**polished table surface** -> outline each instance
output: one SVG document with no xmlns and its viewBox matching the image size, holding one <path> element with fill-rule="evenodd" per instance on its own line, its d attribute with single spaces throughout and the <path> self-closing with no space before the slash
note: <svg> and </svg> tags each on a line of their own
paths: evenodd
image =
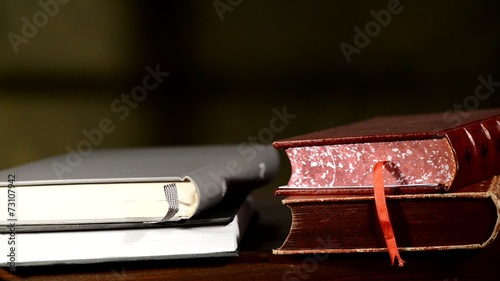
<svg viewBox="0 0 500 281">
<path fill-rule="evenodd" d="M 268 197 L 257 205 L 260 219 L 252 225 L 246 233 L 241 244 L 240 256 L 233 258 L 205 258 L 195 259 L 108 263 L 64 266 L 50 266 L 19 268 L 16 276 L 5 270 L 0 268 L 0 280 L 203 280 L 364 280 L 426 280 L 431 281 L 500 280 L 500 240 L 496 241 L 487 248 L 478 250 L 456 250 L 425 252 L 402 252 L 403 257 L 408 263 L 402 268 L 390 265 L 388 253 L 376 253 L 321 255 L 276 256 L 271 253 L 272 249 L 280 246 L 287 233 L 290 222 L 289 210 L 280 204 L 279 199 Z"/>
<path fill-rule="evenodd" d="M 3 270 L 0 274 L 2 280 L 26 279 L 31 280 L 202 280 L 345 280 L 434 280 L 438 281 L 487 280 L 500 280 L 499 263 L 500 259 L 499 242 L 493 247 L 478 251 L 458 251 L 415 253 L 403 253 L 407 263 L 403 268 L 390 266 L 386 253 L 370 254 L 340 255 L 330 256 L 325 261 L 323 256 L 276 256 L 268 252 L 261 252 L 243 251 L 238 258 L 228 259 L 207 259 L 126 263 L 120 263 L 74 266 L 40 267 L 20 271 L 20 275 L 15 276 Z"/>
</svg>

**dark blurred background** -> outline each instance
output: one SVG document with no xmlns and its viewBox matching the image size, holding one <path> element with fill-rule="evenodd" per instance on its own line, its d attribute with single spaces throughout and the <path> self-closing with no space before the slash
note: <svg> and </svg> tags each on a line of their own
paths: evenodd
<svg viewBox="0 0 500 281">
<path fill-rule="evenodd" d="M 43 0 L 39 1 L 0 1 L 0 79 L 1 169 L 73 149 L 86 137 L 82 132 L 99 129 L 101 119 L 110 118 L 114 132 L 104 134 L 96 148 L 134 146 L 233 143 L 249 141 L 253 136 L 264 142 L 348 123 L 373 116 L 454 110 L 457 105 L 465 109 L 486 108 L 499 106 L 500 86 L 486 97 L 485 91 L 479 100 L 474 90 L 480 83 L 478 76 L 500 82 L 500 2 L 496 1 L 361 1 L 263 1 L 237 0 L 194 1 L 69 1 Z M 127 115 L 120 95 L 130 95 L 134 88 L 142 85 L 148 67 L 171 73 L 133 107 L 129 106 Z M 350 64 L 339 45 L 343 42 L 355 48 L 356 26 L 365 32 L 368 23 L 369 43 L 350 55 Z M 294 118 L 278 130 L 271 130 L 270 121 L 285 108 Z M 382 24 L 376 24 L 373 12 L 382 16 L 389 5 L 398 11 Z M 281 177 L 269 189 L 286 182 L 288 165 L 285 159 Z"/>
</svg>

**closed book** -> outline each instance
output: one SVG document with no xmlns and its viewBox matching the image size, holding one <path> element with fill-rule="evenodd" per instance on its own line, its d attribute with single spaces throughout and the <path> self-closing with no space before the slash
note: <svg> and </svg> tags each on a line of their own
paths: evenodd
<svg viewBox="0 0 500 281">
<path fill-rule="evenodd" d="M 67 153 L 9 169 L 0 172 L 0 208 L 4 213 L 0 218 L 0 224 L 7 225 L 13 223 L 17 225 L 117 223 L 176 221 L 189 218 L 218 204 L 223 198 L 232 194 L 246 193 L 270 180 L 277 172 L 279 161 L 277 154 L 271 146 L 233 145 L 158 147 L 108 149 L 96 150 L 87 155 Z"/>
<path fill-rule="evenodd" d="M 292 210 L 293 220 L 289 235 L 281 248 L 273 251 L 277 254 L 333 252 L 365 252 L 388 251 L 393 265 L 398 259 L 398 265 L 403 266 L 405 262 L 400 255 L 399 250 L 430 250 L 464 248 L 479 248 L 489 244 L 498 234 L 498 176 L 500 172 L 500 108 L 465 112 L 453 112 L 390 116 L 382 116 L 342 126 L 276 141 L 273 147 L 285 150 L 291 164 L 291 174 L 287 185 L 278 188 L 274 194 L 287 196 L 282 202 Z"/>
<path fill-rule="evenodd" d="M 485 247 L 495 239 L 500 229 L 500 176 L 472 184 L 455 191 L 432 193 L 390 194 L 386 196 L 387 204 L 399 250 L 408 251 L 463 249 L 473 249 Z M 289 234 L 281 247 L 273 251 L 276 254 L 350 253 L 355 252 L 387 252 L 386 242 L 378 220 L 373 194 L 339 194 L 331 189 L 318 190 L 315 194 L 308 193 L 308 189 L 291 189 L 285 190 L 277 189 L 276 195 L 287 196 L 282 202 L 292 210 L 292 222 Z"/>
<path fill-rule="evenodd" d="M 31 266 L 65 264 L 81 264 L 149 260 L 161 260 L 212 257 L 238 257 L 238 247 L 255 211 L 252 205 L 251 197 L 243 196 L 238 196 L 233 198 L 226 198 L 218 205 L 206 211 L 200 213 L 187 220 L 159 223 L 113 223 L 62 225 L 10 225 L 1 229 L 0 234 L 0 266 L 9 268 L 13 271 L 17 271 L 20 267 Z"/>
<path fill-rule="evenodd" d="M 446 191 L 456 189 L 491 177 L 500 173 L 500 109 L 487 109 L 467 112 L 435 113 L 411 115 L 383 116 L 325 130 L 276 141 L 272 144 L 279 149 L 285 149 L 291 163 L 291 175 L 286 188 L 370 188 L 373 184 L 372 168 L 378 161 L 390 161 L 394 167 L 394 171 L 384 170 L 385 186 L 424 187 L 439 187 Z"/>
</svg>

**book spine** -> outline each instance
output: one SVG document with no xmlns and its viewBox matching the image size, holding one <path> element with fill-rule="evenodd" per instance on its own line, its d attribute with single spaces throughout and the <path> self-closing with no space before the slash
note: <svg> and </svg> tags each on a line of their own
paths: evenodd
<svg viewBox="0 0 500 281">
<path fill-rule="evenodd" d="M 444 132 L 454 151 L 456 163 L 456 176 L 452 183 L 446 190 L 451 190 L 500 174 L 500 116 L 496 116 L 491 118 L 469 124 L 456 128 L 451 129 Z"/>
</svg>

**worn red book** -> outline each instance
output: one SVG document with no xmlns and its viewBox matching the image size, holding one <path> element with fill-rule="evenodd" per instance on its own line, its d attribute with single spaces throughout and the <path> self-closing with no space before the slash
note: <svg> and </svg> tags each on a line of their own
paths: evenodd
<svg viewBox="0 0 500 281">
<path fill-rule="evenodd" d="M 452 190 L 500 174 L 500 108 L 466 112 L 457 112 L 446 115 L 439 113 L 397 116 L 385 116 L 277 141 L 273 142 L 274 148 L 285 149 L 291 163 L 291 177 L 286 188 L 328 188 L 335 187 L 339 189 L 371 187 L 373 183 L 372 169 L 378 161 L 390 161 L 393 165 L 393 169 L 386 169 L 383 174 L 387 186 L 436 188 L 446 190 Z"/>
<path fill-rule="evenodd" d="M 281 248 L 275 250 L 275 254 L 388 251 L 393 265 L 397 259 L 400 267 L 405 263 L 398 250 L 421 250 L 483 247 L 491 242 L 498 233 L 499 179 L 495 176 L 500 174 L 500 108 L 467 112 L 457 112 L 445 115 L 439 113 L 398 116 L 383 116 L 343 126 L 273 142 L 274 148 L 285 149 L 291 164 L 291 174 L 288 184 L 277 189 L 275 194 L 289 196 L 282 201 L 292 209 L 292 226 L 288 237 Z M 318 239 L 328 239 L 336 246 L 328 249 L 317 249 Z"/>
<path fill-rule="evenodd" d="M 494 240 L 500 229 L 500 177 L 497 176 L 462 188 L 456 191 L 425 194 L 394 194 L 386 196 L 387 204 L 393 225 L 394 234 L 397 238 L 399 250 L 405 251 L 462 249 L 472 249 L 485 247 Z M 350 195 L 334 194 L 325 189 L 315 194 L 308 194 L 301 189 L 298 195 L 290 195 L 281 202 L 290 208 L 292 213 L 292 222 L 289 234 L 281 247 L 273 251 L 276 254 L 347 253 L 352 252 L 383 252 L 387 250 L 383 234 L 378 221 L 373 195 Z M 289 195 L 288 190 L 283 193 L 277 191 L 277 195 Z"/>
</svg>

